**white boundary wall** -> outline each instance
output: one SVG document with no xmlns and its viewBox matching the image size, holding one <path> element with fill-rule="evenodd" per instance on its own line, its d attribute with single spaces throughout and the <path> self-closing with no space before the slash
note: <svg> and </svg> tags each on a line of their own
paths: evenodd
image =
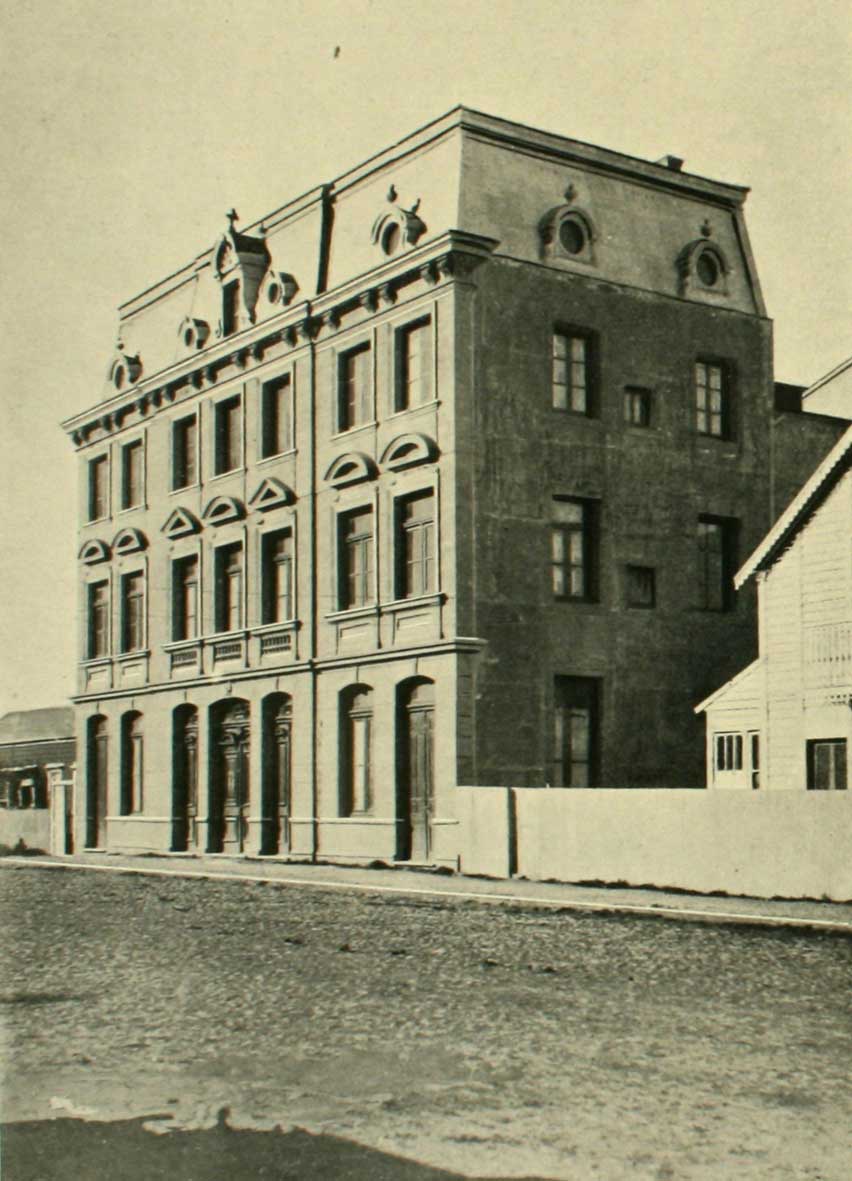
<svg viewBox="0 0 852 1181">
<path fill-rule="evenodd" d="M 852 792 L 764 791 L 741 793 L 700 790 L 636 789 L 552 789 L 459 788 L 460 870 L 500 877 L 511 873 L 533 880 L 616 883 L 760 897 L 825 898 L 837 901 L 852 901 Z"/>
</svg>

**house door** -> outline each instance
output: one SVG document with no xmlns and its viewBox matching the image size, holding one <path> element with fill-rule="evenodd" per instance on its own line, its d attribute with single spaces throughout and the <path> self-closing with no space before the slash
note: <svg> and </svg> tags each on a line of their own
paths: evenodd
<svg viewBox="0 0 852 1181">
<path fill-rule="evenodd" d="M 105 848 L 107 836 L 106 831 L 108 770 L 108 743 L 106 718 L 100 717 L 90 722 L 87 795 L 87 846 L 97 848 Z"/>
<path fill-rule="evenodd" d="M 432 825 L 434 802 L 434 686 L 430 681 L 412 686 L 403 697 L 400 721 L 402 730 L 401 781 L 402 858 L 418 862 L 430 862 L 432 853 Z"/>
<path fill-rule="evenodd" d="M 286 700 L 277 702 L 273 701 L 269 707 L 266 736 L 267 750 L 264 770 L 266 786 L 263 814 L 263 852 L 268 854 L 289 853 L 291 846 L 290 818 L 291 814 L 291 759 L 292 717 L 290 701 Z"/>
<path fill-rule="evenodd" d="M 172 847 L 174 851 L 190 851 L 197 848 L 198 784 L 198 723 L 197 712 L 193 706 L 185 706 L 176 711 L 174 726 L 173 771 L 173 832 Z"/>
<path fill-rule="evenodd" d="M 239 853 L 243 851 L 247 825 L 246 815 L 249 797 L 248 763 L 249 749 L 249 718 L 248 703 L 241 701 L 228 702 L 218 714 L 218 720 L 215 726 L 215 766 L 211 796 L 210 835 L 210 849 L 214 852 Z"/>
</svg>

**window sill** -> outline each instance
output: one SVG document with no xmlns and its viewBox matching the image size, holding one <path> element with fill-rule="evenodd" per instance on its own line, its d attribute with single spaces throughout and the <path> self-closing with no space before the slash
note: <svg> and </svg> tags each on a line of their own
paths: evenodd
<svg viewBox="0 0 852 1181">
<path fill-rule="evenodd" d="M 88 519 L 85 523 L 85 527 L 102 524 L 108 522 L 112 519 L 112 513 L 106 513 L 108 514 L 98 517 Z"/>
<path fill-rule="evenodd" d="M 290 619 L 257 625 L 249 629 L 250 635 L 264 635 L 271 632 L 283 631 L 287 630 L 292 631 L 298 630 L 301 626 L 300 620 L 294 618 Z"/>
<path fill-rule="evenodd" d="M 90 657 L 80 662 L 80 667 L 87 670 L 111 665 L 113 658 L 111 655 L 100 655 L 102 656 Z"/>
<path fill-rule="evenodd" d="M 552 601 L 556 603 L 568 603 L 580 606 L 595 607 L 600 607 L 601 603 L 599 599 L 586 597 L 565 595 L 553 595 Z"/>
<path fill-rule="evenodd" d="M 377 419 L 369 422 L 355 425 L 351 427 L 338 431 L 331 436 L 331 442 L 341 439 L 346 439 L 357 433 L 368 430 L 375 430 L 378 426 Z"/>
<path fill-rule="evenodd" d="M 597 424 L 600 428 L 603 424 L 599 415 L 595 414 L 590 414 L 589 412 L 551 406 L 551 410 L 553 414 L 566 417 L 574 421 L 584 421 Z"/>
<path fill-rule="evenodd" d="M 120 663 L 122 663 L 150 656 L 150 649 L 146 647 L 118 653 L 115 658 Z"/>
<path fill-rule="evenodd" d="M 438 606 L 447 598 L 442 592 L 438 591 L 422 595 L 396 599 L 382 604 L 380 608 L 382 612 L 393 613 L 428 606 Z"/>
<path fill-rule="evenodd" d="M 259 457 L 256 462 L 256 466 L 259 467 L 284 459 L 295 457 L 297 449 L 294 447 L 281 452 L 266 456 Z"/>
<path fill-rule="evenodd" d="M 434 398 L 417 405 L 395 410 L 388 416 L 387 421 L 424 411 L 434 409 L 441 405 L 441 399 Z"/>
<path fill-rule="evenodd" d="M 327 614 L 324 618 L 329 622 L 335 622 L 360 618 L 366 618 L 372 616 L 378 616 L 380 610 L 378 604 L 373 603 L 350 608 L 343 609 Z"/>
<path fill-rule="evenodd" d="M 225 472 L 218 473 L 210 477 L 208 483 L 212 483 L 226 479 L 230 477 L 238 476 L 246 472 L 246 467 L 241 465 Z"/>
<path fill-rule="evenodd" d="M 122 517 L 132 513 L 147 509 L 148 505 L 144 502 L 140 502 L 140 503 L 128 506 L 119 510 L 117 516 Z"/>
<path fill-rule="evenodd" d="M 174 487 L 169 491 L 169 496 L 176 496 L 190 492 L 201 488 L 201 484 L 199 480 L 176 488 Z"/>
<path fill-rule="evenodd" d="M 193 648 L 199 646 L 202 642 L 201 638 L 196 637 L 181 640 L 171 641 L 163 645 L 163 650 L 169 653 Z"/>
</svg>

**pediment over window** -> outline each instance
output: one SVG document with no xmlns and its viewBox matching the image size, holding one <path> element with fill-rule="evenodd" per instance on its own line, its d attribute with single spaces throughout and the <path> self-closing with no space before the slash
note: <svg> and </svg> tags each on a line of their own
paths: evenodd
<svg viewBox="0 0 852 1181">
<path fill-rule="evenodd" d="M 255 314 L 260 285 L 270 266 L 270 257 L 264 236 L 252 236 L 236 230 L 235 223 L 239 219 L 235 209 L 227 214 L 229 227 L 216 241 L 211 253 L 213 275 L 222 288 L 224 301 L 227 292 L 232 292 L 227 300 L 228 310 L 223 306 L 223 318 L 219 325 L 219 335 L 227 336 L 255 321 Z"/>
<path fill-rule="evenodd" d="M 232 521 L 242 519 L 245 515 L 245 508 L 239 500 L 231 497 L 219 496 L 211 500 L 202 512 L 202 519 L 209 525 L 217 526 Z"/>
<path fill-rule="evenodd" d="M 107 543 L 99 539 L 93 539 L 85 543 L 81 548 L 78 554 L 78 559 L 85 564 L 92 565 L 104 561 L 109 560 L 110 554 L 110 550 Z"/>
<path fill-rule="evenodd" d="M 142 532 L 135 528 L 125 528 L 118 533 L 113 540 L 112 546 L 113 552 L 117 556 L 145 549 L 147 545 L 147 540 Z"/>
<path fill-rule="evenodd" d="M 425 435 L 417 433 L 409 433 L 399 436 L 392 441 L 386 449 L 381 458 L 381 466 L 390 470 L 397 470 L 422 463 L 431 462 L 437 457 L 438 449 L 435 441 Z"/>
<path fill-rule="evenodd" d="M 256 510 L 262 511 L 287 505 L 293 503 L 295 499 L 295 495 L 289 487 L 280 481 L 272 477 L 267 477 L 262 481 L 249 500 L 249 507 Z"/>
<path fill-rule="evenodd" d="M 357 452 L 349 452 L 336 458 L 325 473 L 325 481 L 335 487 L 340 487 L 359 482 L 374 479 L 377 473 L 374 461 L 367 455 Z"/>
<path fill-rule="evenodd" d="M 173 510 L 161 528 L 161 532 L 168 538 L 172 540 L 198 532 L 201 528 L 201 524 L 194 515 L 187 510 L 179 507 Z"/>
<path fill-rule="evenodd" d="M 730 267 L 724 254 L 717 244 L 709 240 L 712 232 L 709 222 L 705 221 L 702 227 L 703 236 L 687 244 L 679 254 L 677 262 L 681 295 L 702 294 L 716 296 L 724 296 L 728 294 L 728 277 L 730 273 Z"/>
<path fill-rule="evenodd" d="M 379 245 L 385 254 L 389 256 L 394 254 L 408 246 L 413 246 L 426 231 L 427 226 L 418 215 L 420 199 L 416 200 L 409 210 L 397 205 L 397 191 L 392 184 L 387 195 L 387 205 L 378 215 L 373 224 L 371 238 L 374 245 Z"/>
</svg>

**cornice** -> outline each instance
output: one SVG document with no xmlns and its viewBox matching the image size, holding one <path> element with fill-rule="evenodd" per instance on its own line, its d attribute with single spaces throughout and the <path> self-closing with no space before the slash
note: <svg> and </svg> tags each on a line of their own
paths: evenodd
<svg viewBox="0 0 852 1181">
<path fill-rule="evenodd" d="M 394 304 L 402 287 L 421 281 L 431 287 L 468 278 L 479 265 L 493 254 L 499 244 L 498 240 L 458 230 L 451 230 L 391 260 L 387 260 L 316 299 L 290 306 L 279 316 L 220 340 L 159 372 L 145 377 L 129 389 L 60 423 L 78 448 L 88 445 L 91 435 L 98 433 L 98 442 L 123 427 L 125 418 L 143 419 L 174 402 L 180 390 L 189 387 L 192 394 L 218 385 L 221 370 L 233 367 L 244 375 L 263 362 L 265 352 L 282 343 L 294 351 L 312 344 L 321 335 L 337 332 L 345 316 L 360 307 L 373 314 Z"/>
</svg>

